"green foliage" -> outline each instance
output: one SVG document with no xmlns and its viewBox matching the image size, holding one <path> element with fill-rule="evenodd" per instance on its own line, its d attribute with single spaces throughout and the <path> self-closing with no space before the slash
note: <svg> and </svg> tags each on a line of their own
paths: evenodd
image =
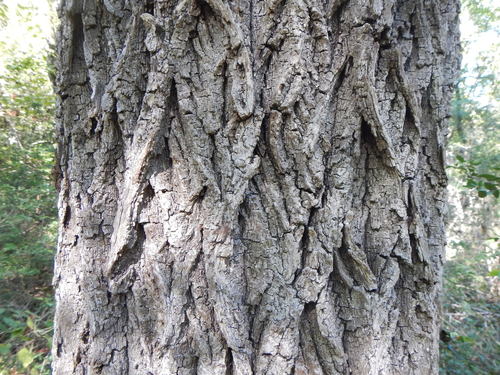
<svg viewBox="0 0 500 375">
<path fill-rule="evenodd" d="M 15 306 L 0 308 L 0 374 L 17 373 L 44 374 L 50 374 L 50 357 L 49 353 L 50 349 L 52 333 L 52 323 L 53 305 L 52 298 L 47 296 L 41 297 L 43 295 L 47 295 L 47 291 L 42 290 L 38 292 L 38 308 L 33 310 L 33 306 L 22 308 Z"/>
<path fill-rule="evenodd" d="M 3 0 L 0 0 L 0 28 L 5 26 L 7 23 L 7 7 L 4 2 Z"/>
<path fill-rule="evenodd" d="M 51 266 L 50 260 L 54 243 L 55 228 L 54 221 L 56 213 L 54 198 L 55 194 L 50 178 L 54 152 L 52 131 L 53 96 L 44 71 L 44 61 L 32 56 L 23 56 L 11 60 L 7 66 L 7 74 L 0 76 L 0 80 L 3 84 L 0 94 L 0 249 L 0 279 L 12 279 L 22 276 L 34 276 L 50 272 Z"/>
<path fill-rule="evenodd" d="M 478 197 L 483 198 L 488 195 L 492 195 L 497 199 L 499 196 L 499 189 L 500 177 L 494 174 L 500 170 L 498 167 L 491 167 L 491 171 L 487 171 L 490 173 L 479 173 L 478 167 L 481 165 L 481 161 L 465 160 L 465 158 L 459 155 L 456 155 L 457 163 L 451 167 L 459 171 L 460 175 L 466 183 L 463 187 L 468 189 L 472 189 L 476 190 Z"/>
<path fill-rule="evenodd" d="M 463 0 L 462 4 L 469 10 L 471 17 L 473 21 L 480 31 L 484 32 L 494 29 L 492 30 L 498 31 L 498 27 L 497 23 L 498 19 L 498 15 L 500 12 L 500 8 L 491 1 L 485 0 Z"/>
<path fill-rule="evenodd" d="M 53 117 L 55 101 L 48 75 L 47 48 L 22 50 L 19 45 L 11 42 L 9 35 L 0 37 L 0 298 L 2 302 L 0 309 L 0 374 L 25 374 L 38 375 L 50 373 L 50 344 L 52 333 L 53 304 L 51 287 L 52 259 L 56 238 L 56 217 L 55 190 L 50 178 L 54 157 Z M 8 27 L 12 22 L 25 24 L 31 35 L 26 38 L 36 44 L 43 44 L 39 34 L 41 29 L 33 20 L 37 9 L 29 6 L 20 6 L 10 9 L 0 0 L 0 28 Z"/>
<path fill-rule="evenodd" d="M 443 326 L 449 336 L 447 342 L 442 342 L 441 351 L 442 373 L 457 375 L 487 375 L 500 373 L 500 363 L 496 360 L 500 349 L 500 307 L 491 292 L 491 286 L 495 283 L 494 277 L 488 270 L 487 263 L 499 256 L 498 252 L 487 254 L 481 252 L 474 256 L 470 256 L 465 253 L 448 262 L 445 275 L 444 308 L 445 312 Z"/>
<path fill-rule="evenodd" d="M 454 162 L 449 170 L 450 184 L 450 215 L 448 229 L 449 245 L 447 251 L 448 260 L 445 265 L 443 309 L 443 326 L 441 348 L 441 373 L 452 375 L 488 375 L 500 373 L 500 364 L 497 359 L 500 351 L 500 297 L 498 235 L 498 209 L 500 158 L 498 150 L 499 140 L 500 95 L 498 80 L 499 67 L 497 61 L 498 44 L 493 43 L 484 50 L 477 52 L 478 46 L 477 41 L 488 37 L 499 38 L 499 8 L 494 6 L 491 1 L 465 0 L 463 5 L 476 27 L 470 40 L 465 41 L 464 59 L 466 63 L 459 81 L 453 105 L 450 144 L 449 148 Z"/>
</svg>

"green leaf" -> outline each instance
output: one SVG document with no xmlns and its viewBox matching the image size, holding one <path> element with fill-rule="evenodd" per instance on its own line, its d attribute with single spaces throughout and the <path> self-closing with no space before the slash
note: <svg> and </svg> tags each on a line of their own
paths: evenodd
<svg viewBox="0 0 500 375">
<path fill-rule="evenodd" d="M 25 327 L 20 327 L 13 329 L 10 334 L 11 334 L 12 337 L 20 337 L 24 335 Z"/>
<path fill-rule="evenodd" d="M 26 368 L 34 361 L 35 355 L 32 351 L 27 348 L 23 348 L 19 351 L 18 351 L 16 356 L 18 360 L 22 365 L 25 369 Z"/>
<path fill-rule="evenodd" d="M 487 275 L 491 277 L 496 277 L 500 276 L 500 269 L 496 269 L 491 271 L 487 274 Z"/>
<path fill-rule="evenodd" d="M 482 198 L 486 197 L 487 195 L 487 191 L 483 190 L 478 190 L 478 192 L 477 192 L 479 197 Z"/>
<path fill-rule="evenodd" d="M 456 159 L 460 162 L 463 162 L 461 163 L 465 162 L 465 161 L 464 157 L 460 156 L 461 155 L 456 155 Z"/>
<path fill-rule="evenodd" d="M 500 177 L 494 175 L 488 174 L 479 174 L 478 177 L 484 178 L 490 181 L 496 181 L 494 182 L 500 181 Z"/>
<path fill-rule="evenodd" d="M 467 343 L 474 343 L 475 341 L 474 339 L 468 336 L 458 336 L 456 339 L 457 341 Z"/>
<path fill-rule="evenodd" d="M 495 197 L 496 198 L 498 198 L 500 194 L 499 195 L 499 190 L 495 190 L 494 189 L 493 194 Z"/>
<path fill-rule="evenodd" d="M 492 183 L 485 182 L 484 184 L 485 188 L 486 188 L 491 191 L 496 190 L 496 185 L 494 184 L 490 184 Z"/>
<path fill-rule="evenodd" d="M 13 329 L 19 327 L 19 322 L 9 317 L 2 317 L 2 321 L 9 327 Z"/>
<path fill-rule="evenodd" d="M 468 179 L 466 184 L 465 187 L 468 188 L 473 188 L 477 186 L 477 182 L 476 181 L 472 179 Z"/>
<path fill-rule="evenodd" d="M 8 355 L 11 349 L 11 345 L 6 343 L 2 343 L 1 345 L 0 343 L 0 355 Z"/>
<path fill-rule="evenodd" d="M 31 317 L 28 317 L 26 323 L 26 324 L 28 327 L 29 328 L 32 330 L 33 330 L 35 326 L 33 321 Z"/>
</svg>

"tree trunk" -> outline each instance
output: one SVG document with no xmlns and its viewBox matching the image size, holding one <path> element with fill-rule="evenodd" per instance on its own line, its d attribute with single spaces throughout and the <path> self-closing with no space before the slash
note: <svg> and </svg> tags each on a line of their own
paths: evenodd
<svg viewBox="0 0 500 375">
<path fill-rule="evenodd" d="M 437 374 L 438 368 L 439 295 L 444 239 L 445 184 L 443 157 L 449 102 L 458 65 L 458 0 L 231 0 L 62 0 L 58 46 L 58 105 L 60 235 L 54 277 L 57 301 L 53 355 L 54 374 L 296 374 Z"/>
</svg>

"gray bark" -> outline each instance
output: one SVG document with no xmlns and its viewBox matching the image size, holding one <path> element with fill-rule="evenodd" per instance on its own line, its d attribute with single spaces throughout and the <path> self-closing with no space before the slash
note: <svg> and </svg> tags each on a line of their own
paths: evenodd
<svg viewBox="0 0 500 375">
<path fill-rule="evenodd" d="M 443 258 L 446 178 L 443 163 L 448 106 L 458 65 L 458 0 L 178 0 L 63 0 L 59 10 L 61 21 L 58 44 L 58 153 L 60 230 L 54 280 L 57 302 L 53 356 L 53 374 L 437 374 L 440 281 Z"/>
</svg>

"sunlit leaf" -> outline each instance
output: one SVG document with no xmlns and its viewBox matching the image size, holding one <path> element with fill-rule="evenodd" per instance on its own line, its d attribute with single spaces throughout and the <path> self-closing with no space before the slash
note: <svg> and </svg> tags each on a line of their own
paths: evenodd
<svg viewBox="0 0 500 375">
<path fill-rule="evenodd" d="M 467 343 L 474 343 L 475 341 L 474 339 L 468 336 L 458 336 L 456 339 L 457 341 Z"/>
<path fill-rule="evenodd" d="M 27 348 L 23 348 L 17 352 L 16 356 L 18 360 L 22 365 L 25 368 L 29 367 L 34 360 L 35 356 L 35 355 L 32 351 Z"/>
<path fill-rule="evenodd" d="M 33 330 L 35 326 L 33 321 L 31 317 L 28 317 L 26 323 L 27 327 L 31 329 L 32 330 Z"/>
<path fill-rule="evenodd" d="M 500 269 L 496 269 L 491 271 L 487 274 L 487 275 L 491 277 L 496 277 L 500 276 Z"/>
</svg>

